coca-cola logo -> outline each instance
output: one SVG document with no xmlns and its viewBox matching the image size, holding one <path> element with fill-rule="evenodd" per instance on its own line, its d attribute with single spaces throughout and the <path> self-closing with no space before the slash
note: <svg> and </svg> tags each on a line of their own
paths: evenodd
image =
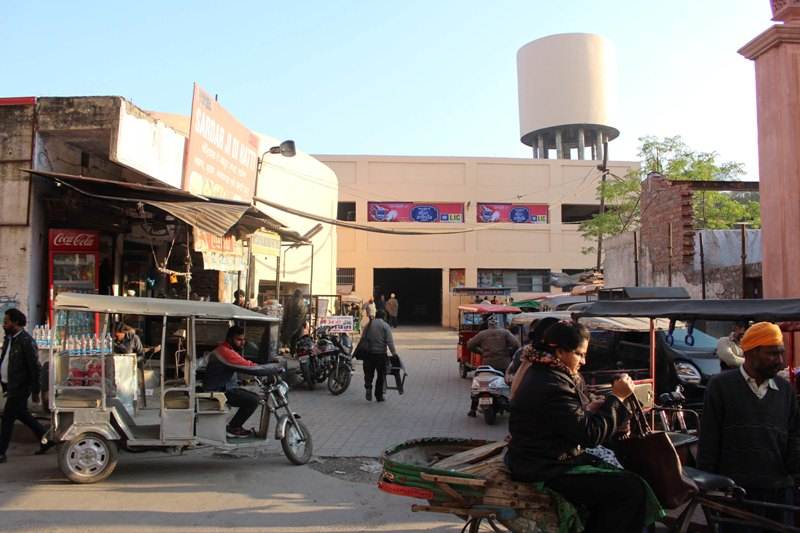
<svg viewBox="0 0 800 533">
<path fill-rule="evenodd" d="M 89 248 L 94 246 L 95 238 L 94 234 L 82 233 L 57 233 L 54 237 L 53 242 L 54 246 L 63 247 L 72 247 Z"/>
</svg>

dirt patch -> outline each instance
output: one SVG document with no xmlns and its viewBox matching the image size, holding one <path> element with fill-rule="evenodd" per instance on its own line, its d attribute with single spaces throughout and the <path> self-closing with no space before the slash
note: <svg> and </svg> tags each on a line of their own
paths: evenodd
<svg viewBox="0 0 800 533">
<path fill-rule="evenodd" d="M 317 471 L 335 478 L 358 483 L 373 484 L 377 483 L 382 469 L 382 465 L 377 459 L 369 457 L 354 457 L 350 458 L 334 457 L 316 457 L 307 465 Z"/>
</svg>

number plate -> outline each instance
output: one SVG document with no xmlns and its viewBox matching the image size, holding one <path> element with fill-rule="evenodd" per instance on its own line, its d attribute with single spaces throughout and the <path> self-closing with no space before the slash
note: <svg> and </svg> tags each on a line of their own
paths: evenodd
<svg viewBox="0 0 800 533">
<path fill-rule="evenodd" d="M 492 405 L 493 403 L 493 398 L 489 397 L 482 397 L 480 398 L 479 399 L 479 405 Z"/>
</svg>

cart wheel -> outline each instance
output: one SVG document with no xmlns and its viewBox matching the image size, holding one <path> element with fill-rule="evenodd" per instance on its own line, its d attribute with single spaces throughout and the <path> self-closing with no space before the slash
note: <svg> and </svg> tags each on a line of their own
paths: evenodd
<svg viewBox="0 0 800 533">
<path fill-rule="evenodd" d="M 289 461 L 296 465 L 304 465 L 311 459 L 313 452 L 313 446 L 311 434 L 305 424 L 297 419 L 295 419 L 287 424 L 285 436 L 281 440 L 281 445 L 284 452 Z"/>
<path fill-rule="evenodd" d="M 59 444 L 58 453 L 58 459 L 59 467 L 67 478 L 76 483 L 95 483 L 106 479 L 115 469 L 118 459 L 118 449 L 115 443 L 96 433 L 83 433 L 69 441 Z"/>
<path fill-rule="evenodd" d="M 485 409 L 483 413 L 484 415 L 484 419 L 487 425 L 495 425 L 497 418 L 497 412 L 494 406 L 490 406 Z"/>
<path fill-rule="evenodd" d="M 461 378 L 465 379 L 468 377 L 468 373 L 469 371 L 466 366 L 463 362 L 459 362 L 459 374 Z"/>
</svg>

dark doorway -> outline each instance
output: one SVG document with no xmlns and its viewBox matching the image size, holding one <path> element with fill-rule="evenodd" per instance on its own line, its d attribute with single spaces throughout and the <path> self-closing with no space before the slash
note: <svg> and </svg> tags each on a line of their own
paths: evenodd
<svg viewBox="0 0 800 533">
<path fill-rule="evenodd" d="M 427 269 L 393 268 L 391 269 L 374 269 L 374 296 L 377 300 L 382 293 L 388 300 L 391 293 L 395 293 L 399 302 L 399 311 L 398 318 L 400 325 L 407 324 L 441 324 L 442 288 L 442 269 Z"/>
</svg>

